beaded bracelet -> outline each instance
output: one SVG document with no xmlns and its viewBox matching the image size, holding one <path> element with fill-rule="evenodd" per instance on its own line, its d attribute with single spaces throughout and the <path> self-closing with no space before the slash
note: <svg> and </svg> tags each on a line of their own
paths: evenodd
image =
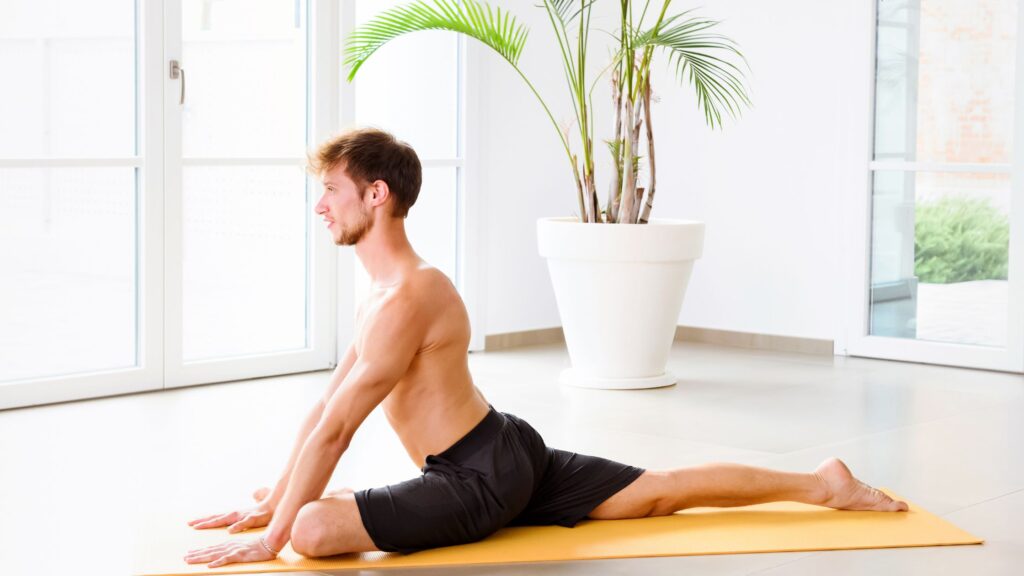
<svg viewBox="0 0 1024 576">
<path fill-rule="evenodd" d="M 279 553 L 271 548 L 266 542 L 263 536 L 261 534 L 258 539 L 262 546 L 269 552 L 276 557 Z"/>
</svg>

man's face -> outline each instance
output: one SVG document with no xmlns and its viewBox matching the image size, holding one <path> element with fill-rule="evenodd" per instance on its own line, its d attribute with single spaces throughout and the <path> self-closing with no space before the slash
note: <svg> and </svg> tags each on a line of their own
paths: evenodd
<svg viewBox="0 0 1024 576">
<path fill-rule="evenodd" d="M 374 225 L 374 212 L 366 207 L 363 201 L 363 190 L 346 174 L 343 163 L 321 174 L 324 191 L 315 208 L 316 213 L 323 217 L 336 245 L 356 245 Z"/>
</svg>

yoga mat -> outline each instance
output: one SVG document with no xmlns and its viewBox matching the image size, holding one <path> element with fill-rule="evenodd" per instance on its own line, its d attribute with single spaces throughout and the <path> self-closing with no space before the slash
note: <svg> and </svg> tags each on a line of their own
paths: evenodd
<svg viewBox="0 0 1024 576">
<path fill-rule="evenodd" d="M 781 502 L 743 507 L 686 509 L 670 516 L 617 520 L 583 520 L 573 528 L 557 526 L 505 527 L 479 542 L 421 551 L 410 555 L 382 552 L 354 553 L 319 559 L 305 559 L 288 547 L 272 562 L 233 564 L 209 570 L 205 564 L 189 565 L 182 559 L 187 550 L 220 543 L 233 538 L 251 539 L 263 529 L 232 535 L 221 529 L 197 531 L 187 526 L 184 519 L 168 519 L 159 529 L 146 534 L 148 543 L 137 549 L 136 575 L 229 574 L 236 573 L 376 569 L 644 557 L 860 549 L 973 544 L 980 544 L 984 541 L 909 502 L 910 511 L 897 513 L 844 511 L 791 502 Z M 886 490 L 882 489 L 893 498 L 905 500 Z"/>
</svg>

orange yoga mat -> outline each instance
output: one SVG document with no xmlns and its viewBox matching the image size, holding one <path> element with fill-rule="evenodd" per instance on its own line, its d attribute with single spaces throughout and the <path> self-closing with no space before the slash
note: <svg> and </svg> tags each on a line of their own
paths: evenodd
<svg viewBox="0 0 1024 576">
<path fill-rule="evenodd" d="M 197 531 L 187 526 L 184 519 L 168 519 L 157 529 L 145 535 L 149 543 L 137 549 L 136 575 L 217 574 L 424 567 L 642 557 L 833 550 L 979 544 L 984 541 L 909 502 L 910 511 L 897 513 L 840 511 L 805 504 L 784 502 L 733 508 L 695 508 L 660 517 L 620 520 L 584 520 L 572 528 L 553 526 L 503 528 L 480 542 L 426 550 L 408 555 L 380 552 L 355 553 L 320 559 L 306 559 L 287 547 L 278 559 L 268 562 L 229 565 L 209 570 L 205 564 L 188 565 L 182 558 L 187 550 L 220 543 L 232 538 L 251 538 L 262 530 L 230 535 L 222 529 Z M 905 500 L 884 489 L 893 498 Z"/>
</svg>

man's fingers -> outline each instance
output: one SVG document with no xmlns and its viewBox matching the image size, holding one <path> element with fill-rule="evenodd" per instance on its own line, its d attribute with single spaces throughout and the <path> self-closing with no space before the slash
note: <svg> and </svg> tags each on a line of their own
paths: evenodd
<svg viewBox="0 0 1024 576">
<path fill-rule="evenodd" d="M 225 556 L 238 553 L 245 548 L 236 542 L 228 542 L 223 544 L 192 552 L 185 556 L 186 561 L 190 563 L 207 562 Z"/>
<path fill-rule="evenodd" d="M 213 568 L 221 566 L 226 564 L 231 563 L 237 562 L 241 560 L 241 552 L 236 551 L 229 554 L 222 556 L 216 560 L 210 563 L 208 567 Z"/>
<path fill-rule="evenodd" d="M 227 530 L 230 533 L 234 533 L 242 531 L 247 529 L 252 526 L 253 522 L 253 518 L 250 514 L 237 522 L 228 527 Z"/>
<path fill-rule="evenodd" d="M 189 556 L 204 554 L 217 554 L 224 551 L 233 544 L 230 542 L 226 542 L 219 545 L 213 546 L 197 549 L 189 550 L 187 554 Z"/>
<path fill-rule="evenodd" d="M 203 529 L 224 526 L 237 521 L 240 515 L 237 511 L 217 516 L 211 519 L 196 524 L 192 527 L 199 529 Z"/>
<path fill-rule="evenodd" d="M 218 514 L 211 515 L 195 519 L 188 522 L 188 525 L 191 526 L 201 522 L 207 521 L 218 516 Z"/>
<path fill-rule="evenodd" d="M 186 562 L 190 563 L 207 562 L 224 555 L 227 552 L 226 545 L 219 545 L 221 546 L 212 547 L 207 549 L 191 552 L 185 557 Z"/>
<path fill-rule="evenodd" d="M 211 553 L 207 554 L 190 555 L 185 557 L 185 561 L 190 564 L 200 563 L 207 562 L 211 560 L 220 556 L 220 553 Z"/>
<path fill-rule="evenodd" d="M 193 528 L 202 529 L 211 527 L 217 525 L 217 522 L 226 515 L 224 514 L 220 514 L 199 521 L 192 525 Z"/>
</svg>

